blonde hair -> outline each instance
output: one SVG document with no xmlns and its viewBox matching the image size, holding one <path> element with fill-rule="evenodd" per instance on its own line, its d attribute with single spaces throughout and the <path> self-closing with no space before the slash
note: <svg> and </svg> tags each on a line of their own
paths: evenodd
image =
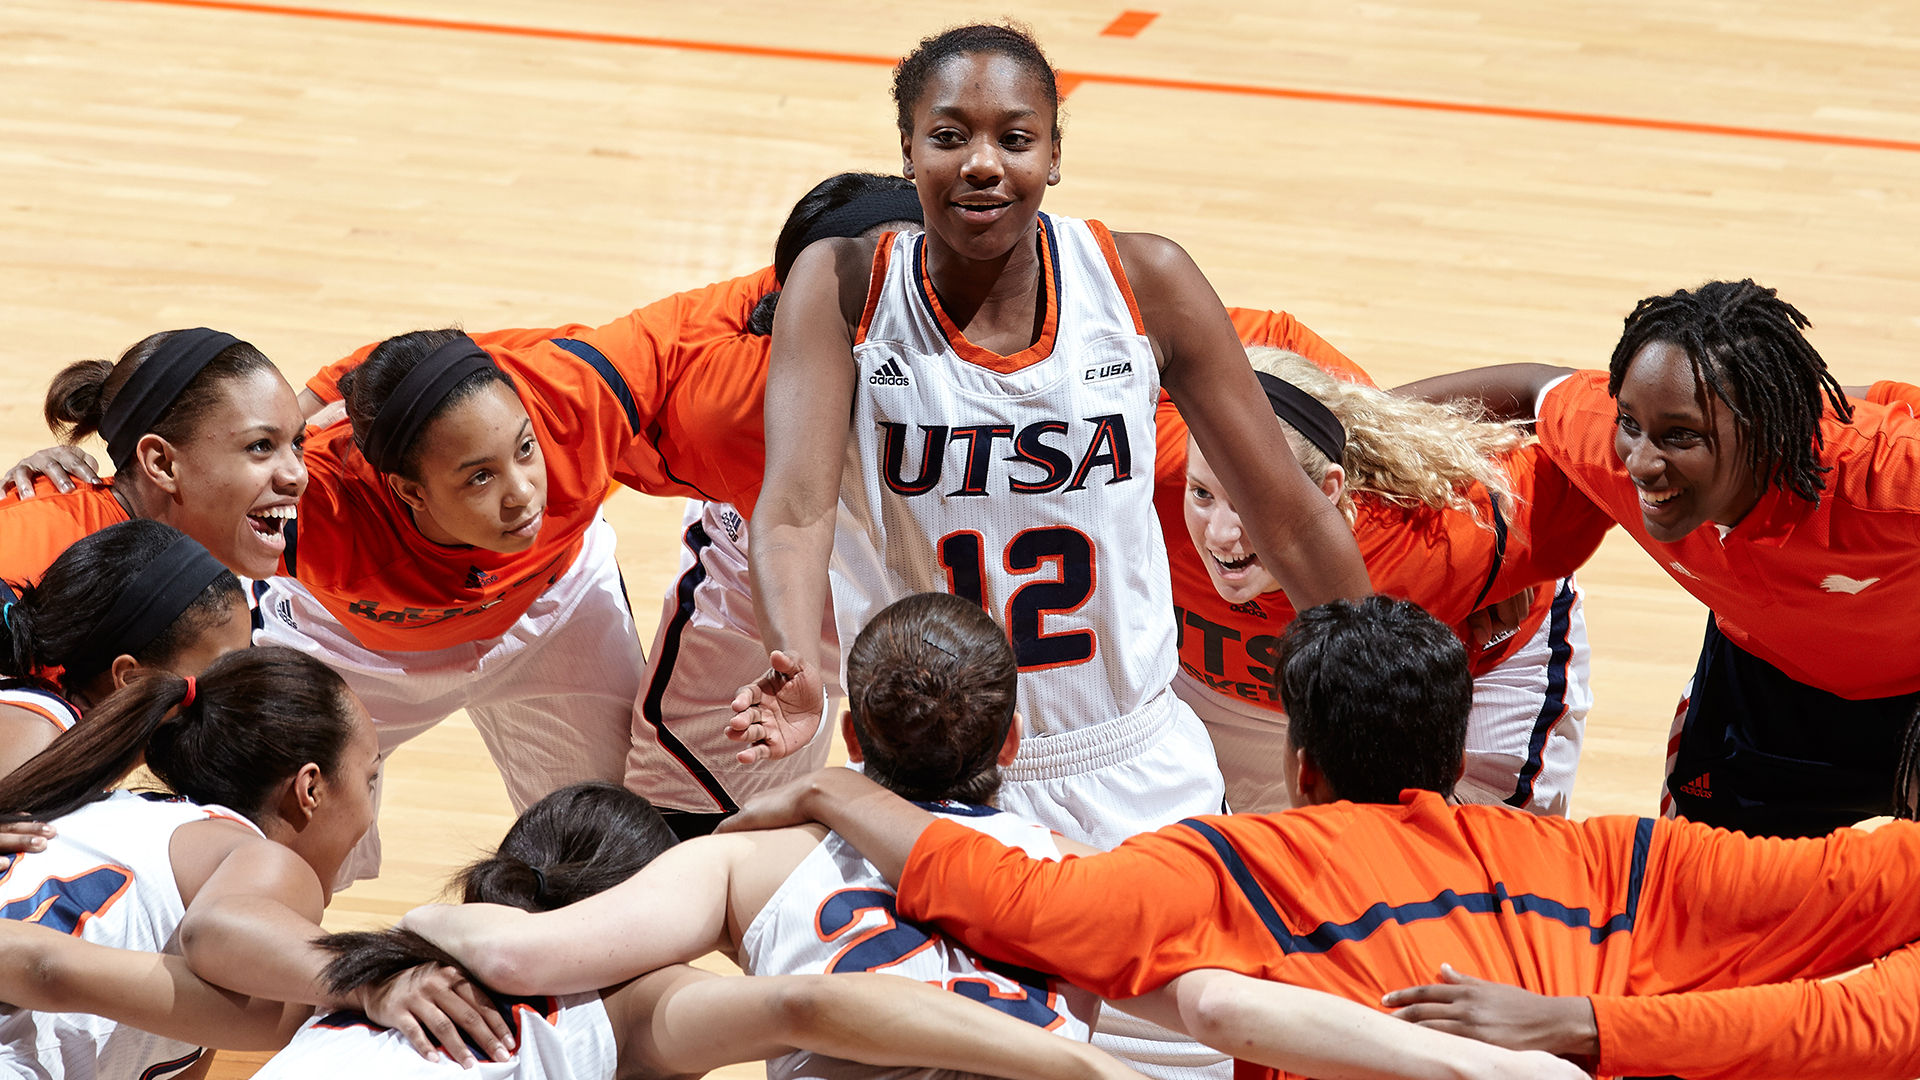
<svg viewBox="0 0 1920 1080">
<path fill-rule="evenodd" d="M 1478 511 L 1466 493 L 1476 482 L 1510 504 L 1513 498 L 1506 474 L 1496 458 L 1524 445 L 1528 436 L 1516 425 L 1489 421 L 1478 407 L 1461 403 L 1436 404 L 1405 397 L 1338 378 L 1298 354 L 1267 346 L 1247 349 L 1253 368 L 1288 381 L 1328 406 L 1347 431 L 1342 462 L 1346 483 L 1337 505 L 1351 525 L 1355 517 L 1353 495 L 1366 494 L 1396 505 L 1458 510 L 1478 518 Z M 1283 419 L 1290 444 L 1305 471 L 1316 484 L 1323 482 L 1330 460 Z"/>
</svg>

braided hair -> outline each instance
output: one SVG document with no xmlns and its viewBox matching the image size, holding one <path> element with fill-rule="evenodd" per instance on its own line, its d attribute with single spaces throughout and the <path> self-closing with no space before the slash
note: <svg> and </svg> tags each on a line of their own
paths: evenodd
<svg viewBox="0 0 1920 1080">
<path fill-rule="evenodd" d="M 1811 322 L 1772 290 L 1745 278 L 1741 282 L 1713 281 L 1694 289 L 1641 300 L 1625 321 L 1624 333 L 1610 357 L 1608 392 L 1617 398 L 1628 366 L 1643 348 L 1656 341 L 1673 345 L 1687 353 L 1695 380 L 1733 411 L 1756 485 L 1775 485 L 1817 504 L 1826 485 L 1819 456 L 1824 444 L 1820 423 L 1826 402 L 1844 423 L 1852 420 L 1852 408 L 1822 358 L 1801 333 Z"/>
</svg>

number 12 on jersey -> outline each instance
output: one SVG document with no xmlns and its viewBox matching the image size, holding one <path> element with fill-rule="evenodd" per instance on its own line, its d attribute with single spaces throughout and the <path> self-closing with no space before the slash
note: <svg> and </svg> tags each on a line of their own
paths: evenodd
<svg viewBox="0 0 1920 1080">
<path fill-rule="evenodd" d="M 1093 541 L 1083 532 L 1065 526 L 1027 528 L 1014 536 L 1003 551 L 1003 570 L 1014 577 L 1037 575 L 1045 568 L 1052 570 L 1051 576 L 1038 576 L 1017 586 L 1007 600 L 1003 625 L 1011 638 L 1020 671 L 1029 671 L 1076 665 L 1090 660 L 1097 651 L 1096 633 L 1088 628 L 1052 634 L 1044 633 L 1045 616 L 1070 614 L 1083 607 L 1094 592 L 1096 577 Z M 986 598 L 985 540 L 980 532 L 964 530 L 947 534 L 936 546 L 939 560 L 947 575 L 949 592 L 978 604 L 993 614 Z"/>
</svg>

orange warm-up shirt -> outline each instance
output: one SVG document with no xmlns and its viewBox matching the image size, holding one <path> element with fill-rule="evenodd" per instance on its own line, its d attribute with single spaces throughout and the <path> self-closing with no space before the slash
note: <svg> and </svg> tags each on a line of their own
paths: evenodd
<svg viewBox="0 0 1920 1080">
<path fill-rule="evenodd" d="M 0 579 L 20 584 L 36 584 L 53 561 L 75 541 L 130 518 L 111 491 L 111 479 L 98 484 L 76 483 L 73 491 L 62 494 L 44 476 L 35 480 L 35 498 L 23 501 L 11 492 L 0 500 Z"/>
<path fill-rule="evenodd" d="M 1607 392 L 1606 372 L 1578 372 L 1545 395 L 1537 427 L 1542 446 L 1576 486 L 1626 530 L 1680 585 L 1711 609 L 1726 638 L 1800 682 L 1853 700 L 1920 692 L 1920 650 L 1889 648 L 1887 643 L 1910 640 L 1910 613 L 1920 608 L 1920 543 L 1920 423 L 1904 404 L 1854 403 L 1854 420 L 1844 424 L 1829 410 L 1821 421 L 1826 488 L 1817 506 L 1772 485 L 1724 541 L 1710 522 L 1673 544 L 1657 542 L 1644 529 L 1636 490 L 1612 446 L 1617 405 Z"/>
<path fill-rule="evenodd" d="M 1517 501 L 1495 509 L 1484 488 L 1476 484 L 1469 494 L 1477 514 L 1399 506 L 1368 496 L 1356 496 L 1355 537 L 1375 591 L 1417 602 L 1468 641 L 1464 620 L 1475 611 L 1529 587 L 1547 584 L 1571 573 L 1592 556 L 1611 522 L 1532 446 L 1512 452 L 1505 463 Z M 1221 598 L 1188 535 L 1184 519 L 1187 429 L 1176 407 L 1163 396 L 1157 415 L 1155 505 L 1166 541 L 1172 578 L 1181 666 L 1189 677 L 1219 692 L 1280 713 L 1277 676 L 1278 639 L 1296 613 L 1279 589 L 1241 605 Z M 1367 386 L 1376 385 L 1364 370 L 1286 314 L 1229 309 L 1247 345 L 1269 345 L 1296 352 L 1338 377 Z M 1555 592 L 1538 588 L 1526 617 L 1512 636 L 1471 658 L 1475 676 L 1492 669 L 1524 645 L 1550 615 Z"/>
<path fill-rule="evenodd" d="M 1109 998 L 1137 997 L 1192 969 L 1217 968 L 1324 991 L 1375 1006 L 1388 991 L 1434 981 L 1440 965 L 1548 995 L 1592 996 L 1600 1025 L 1602 1074 L 1658 1074 L 1681 1057 L 1705 1070 L 1736 1068 L 1753 1034 L 1687 1022 L 1729 1007 L 1724 997 L 1650 999 L 1643 996 L 1728 988 L 1840 973 L 1920 939 L 1920 825 L 1900 822 L 1870 834 L 1848 829 L 1814 840 L 1755 839 L 1692 822 L 1600 816 L 1579 822 L 1516 813 L 1504 807 L 1449 806 L 1435 793 L 1408 791 L 1398 806 L 1338 803 L 1267 814 L 1195 818 L 1129 839 L 1111 852 L 1048 863 L 948 821 L 934 822 L 915 844 L 899 885 L 900 916 L 939 925 L 981 955 L 1045 970 Z M 1276 1071 L 1242 1062 L 1241 1080 Z"/>
<path fill-rule="evenodd" d="M 490 351 L 536 348 L 553 337 L 589 341 L 622 372 L 645 371 L 649 374 L 631 387 L 640 434 L 628 451 L 626 467 L 647 495 L 684 495 L 730 503 L 748 515 L 757 497 L 764 469 L 763 405 L 770 338 L 749 333 L 745 324 L 762 297 L 778 288 L 771 266 L 755 273 L 669 296 L 596 330 L 578 324 L 546 329 L 518 329 L 472 334 L 475 341 Z M 325 402 L 339 400 L 337 379 L 371 352 L 371 345 L 322 369 L 305 385 Z"/>
<path fill-rule="evenodd" d="M 308 442 L 310 484 L 283 571 L 297 578 L 370 649 L 425 651 L 500 635 L 570 566 L 612 483 L 621 483 L 653 495 L 699 495 L 695 486 L 675 474 L 659 421 L 660 410 L 689 364 L 724 335 L 721 312 L 737 312 L 740 325 L 772 279 L 765 272 L 657 302 L 603 327 L 569 326 L 476 334 L 474 338 L 514 380 L 542 447 L 548 478 L 546 517 L 536 543 L 526 553 L 506 554 L 435 544 L 419 534 L 411 515 L 353 445 L 350 425 L 338 423 Z M 371 345 L 319 373 L 307 386 L 324 399 L 338 399 L 337 377 L 372 350 Z"/>
</svg>

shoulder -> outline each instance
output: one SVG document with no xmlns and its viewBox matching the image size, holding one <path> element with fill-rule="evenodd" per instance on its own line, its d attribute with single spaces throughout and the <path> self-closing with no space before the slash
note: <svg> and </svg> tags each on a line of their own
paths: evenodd
<svg viewBox="0 0 1920 1080">
<path fill-rule="evenodd" d="M 878 238 L 824 238 L 807 247 L 793 263 L 783 293 L 782 305 L 794 304 L 803 311 L 819 312 L 821 306 L 837 302 L 840 313 L 850 327 L 858 324 L 867 305 L 870 284 L 875 283 L 890 263 L 888 259 L 894 245 L 881 246 Z"/>
<path fill-rule="evenodd" d="M 1888 405 L 1855 402 L 1853 422 L 1841 423 L 1830 411 L 1822 424 L 1824 439 L 1823 463 L 1833 469 L 1827 476 L 1827 489 L 1836 497 L 1865 510 L 1912 514 L 1920 511 L 1920 424 L 1903 401 Z"/>
<path fill-rule="evenodd" d="M 1129 277 L 1137 284 L 1162 280 L 1181 280 L 1189 273 L 1198 274 L 1197 268 L 1188 253 L 1175 241 L 1157 234 L 1116 232 L 1111 234 L 1115 248 Z"/>
</svg>

